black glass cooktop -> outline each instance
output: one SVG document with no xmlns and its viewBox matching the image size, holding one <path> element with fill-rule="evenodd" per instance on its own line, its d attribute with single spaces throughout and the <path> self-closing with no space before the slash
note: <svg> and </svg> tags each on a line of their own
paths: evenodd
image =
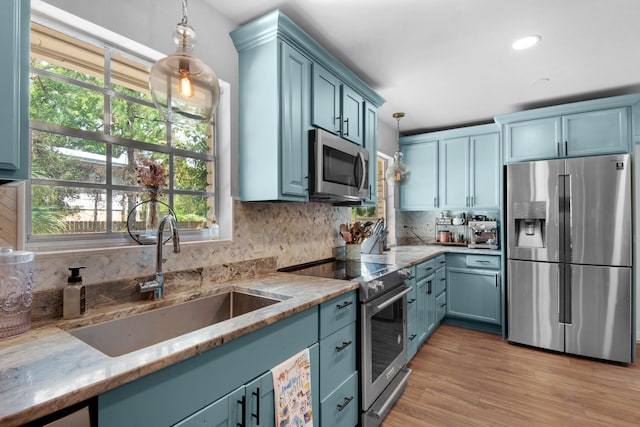
<svg viewBox="0 0 640 427">
<path fill-rule="evenodd" d="M 337 260 L 332 258 L 309 263 L 283 268 L 278 270 L 284 272 L 290 272 L 295 274 L 344 280 L 351 280 L 356 279 L 371 280 L 376 277 L 389 272 L 389 265 L 370 262 Z"/>
</svg>

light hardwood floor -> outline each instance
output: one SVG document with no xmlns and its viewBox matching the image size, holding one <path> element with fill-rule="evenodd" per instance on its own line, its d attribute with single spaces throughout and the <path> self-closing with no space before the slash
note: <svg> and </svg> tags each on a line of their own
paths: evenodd
<svg viewBox="0 0 640 427">
<path fill-rule="evenodd" d="M 507 343 L 495 335 L 442 324 L 421 349 L 408 366 L 413 369 L 407 389 L 383 423 L 383 427 L 442 426 L 640 426 L 640 365 L 625 366 L 543 351 Z"/>
</svg>

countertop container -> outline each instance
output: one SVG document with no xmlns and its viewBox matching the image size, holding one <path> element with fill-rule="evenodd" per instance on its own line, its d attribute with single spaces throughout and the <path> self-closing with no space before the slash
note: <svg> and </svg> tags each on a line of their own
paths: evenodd
<svg viewBox="0 0 640 427">
<path fill-rule="evenodd" d="M 0 339 L 23 333 L 29 330 L 31 321 L 34 252 L 15 251 L 11 248 L 3 247 L 0 251 Z"/>
</svg>

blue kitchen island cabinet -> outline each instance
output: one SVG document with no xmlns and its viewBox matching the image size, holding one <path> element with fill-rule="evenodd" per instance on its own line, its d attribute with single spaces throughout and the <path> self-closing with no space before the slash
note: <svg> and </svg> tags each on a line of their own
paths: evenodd
<svg viewBox="0 0 640 427">
<path fill-rule="evenodd" d="M 356 292 L 352 291 L 267 326 L 103 394 L 98 397 L 98 419 L 100 427 L 119 426 L 195 426 L 208 425 L 272 427 L 275 423 L 274 388 L 270 369 L 304 349 L 309 349 L 311 367 L 312 411 L 315 425 L 355 426 L 358 422 L 359 408 L 357 389 L 358 375 L 356 360 L 356 338 L 357 300 Z M 332 421 L 323 421 L 322 416 Z"/>
<path fill-rule="evenodd" d="M 496 116 L 494 120 L 501 125 L 505 141 L 505 163 L 547 159 L 621 153 L 629 153 L 632 147 L 632 138 L 630 133 L 632 118 L 637 116 L 640 95 L 626 95 L 614 97 L 554 106 Z"/>
<path fill-rule="evenodd" d="M 0 20 L 0 52 L 8 61 L 3 68 L 0 84 L 0 97 L 3 101 L 0 107 L 0 127 L 2 134 L 0 141 L 0 181 L 7 180 L 24 180 L 29 178 L 29 72 L 30 47 L 30 0 L 10 0 L 3 3 L 3 10 Z"/>
<path fill-rule="evenodd" d="M 230 35 L 238 52 L 239 64 L 239 183 L 240 199 L 244 201 L 308 201 L 309 169 L 309 131 L 316 127 L 322 127 L 360 145 L 365 144 L 365 103 L 369 102 L 378 109 L 385 100 L 279 10 L 275 10 L 231 32 Z M 367 146 L 370 158 L 375 159 L 377 154 Z"/>
</svg>

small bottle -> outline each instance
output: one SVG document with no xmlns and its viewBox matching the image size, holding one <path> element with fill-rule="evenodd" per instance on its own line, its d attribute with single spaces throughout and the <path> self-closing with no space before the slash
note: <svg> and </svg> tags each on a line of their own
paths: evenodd
<svg viewBox="0 0 640 427">
<path fill-rule="evenodd" d="M 85 287 L 82 283 L 82 278 L 80 275 L 80 269 L 86 268 L 83 266 L 73 266 L 68 268 L 71 272 L 71 274 L 68 278 L 68 283 L 63 292 L 63 319 L 72 319 L 77 318 L 83 315 L 85 311 Z"/>
<path fill-rule="evenodd" d="M 209 228 L 210 236 L 210 240 L 218 240 L 219 238 L 219 226 L 216 221 L 215 218 Z"/>
</svg>

